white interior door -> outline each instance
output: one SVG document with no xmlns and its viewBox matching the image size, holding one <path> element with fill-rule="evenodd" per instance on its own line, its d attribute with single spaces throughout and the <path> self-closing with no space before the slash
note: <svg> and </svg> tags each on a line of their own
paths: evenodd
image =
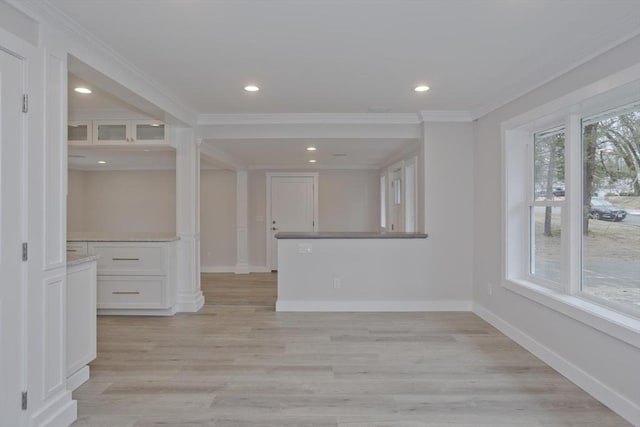
<svg viewBox="0 0 640 427">
<path fill-rule="evenodd" d="M 21 405 L 22 375 L 23 369 L 22 364 L 24 316 L 22 309 L 22 282 L 23 268 L 21 250 L 23 223 L 22 200 L 22 156 L 23 144 L 21 124 L 22 120 L 22 61 L 0 50 L 0 214 L 0 396 L 0 417 L 2 426 L 21 426 Z"/>
<path fill-rule="evenodd" d="M 270 204 L 271 208 L 270 217 L 271 223 L 269 223 L 271 244 L 271 270 L 277 270 L 277 240 L 273 236 L 278 232 L 312 232 L 315 228 L 314 212 L 315 212 L 314 178 L 309 176 L 272 176 L 271 181 Z"/>
</svg>

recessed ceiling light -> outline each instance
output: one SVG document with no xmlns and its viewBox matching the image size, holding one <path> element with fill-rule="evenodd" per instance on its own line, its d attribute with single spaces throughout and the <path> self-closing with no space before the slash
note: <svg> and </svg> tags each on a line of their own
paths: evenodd
<svg viewBox="0 0 640 427">
<path fill-rule="evenodd" d="M 316 147 L 310 146 L 305 149 L 308 151 L 316 151 L 317 149 Z"/>
<path fill-rule="evenodd" d="M 76 87 L 74 90 L 79 93 L 84 94 L 91 94 L 92 92 L 91 90 L 85 87 Z"/>
<path fill-rule="evenodd" d="M 260 90 L 260 88 L 258 86 L 254 85 L 248 85 L 244 87 L 244 90 L 250 92 L 256 92 Z"/>
<path fill-rule="evenodd" d="M 106 164 L 107 162 L 103 160 L 100 160 L 96 162 L 99 164 Z"/>
<path fill-rule="evenodd" d="M 425 92 L 429 90 L 430 88 L 429 86 L 423 85 L 419 85 L 414 88 L 415 93 L 416 92 Z"/>
<path fill-rule="evenodd" d="M 309 163 L 316 163 L 316 160 L 315 159 L 311 159 L 310 158 Z"/>
<path fill-rule="evenodd" d="M 157 127 L 161 126 L 160 124 L 156 123 L 152 123 L 151 126 L 153 127 Z"/>
</svg>

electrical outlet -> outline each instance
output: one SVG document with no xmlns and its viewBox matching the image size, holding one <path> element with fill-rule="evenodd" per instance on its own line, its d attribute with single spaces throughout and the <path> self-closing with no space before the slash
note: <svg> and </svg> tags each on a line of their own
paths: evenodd
<svg viewBox="0 0 640 427">
<path fill-rule="evenodd" d="M 339 278 L 334 278 L 333 281 L 333 285 L 334 289 L 341 289 L 341 279 Z"/>
</svg>

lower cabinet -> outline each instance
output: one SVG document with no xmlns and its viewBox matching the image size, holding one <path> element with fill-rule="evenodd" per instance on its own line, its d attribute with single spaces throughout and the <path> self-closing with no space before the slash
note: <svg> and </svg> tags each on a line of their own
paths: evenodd
<svg viewBox="0 0 640 427">
<path fill-rule="evenodd" d="M 73 390 L 86 381 L 89 377 L 89 368 L 88 363 L 96 359 L 96 344 L 97 340 L 96 329 L 96 261 L 90 261 L 81 264 L 68 267 L 66 285 L 66 364 L 67 388 Z"/>
<path fill-rule="evenodd" d="M 88 242 L 88 253 L 92 255 L 98 255 L 97 268 L 97 302 L 98 314 L 147 315 L 172 315 L 175 301 L 176 263 L 176 241 L 156 242 Z"/>
</svg>

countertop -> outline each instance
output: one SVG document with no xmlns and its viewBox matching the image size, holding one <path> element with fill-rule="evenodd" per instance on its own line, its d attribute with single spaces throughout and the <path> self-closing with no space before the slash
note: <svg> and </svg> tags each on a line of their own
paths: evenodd
<svg viewBox="0 0 640 427">
<path fill-rule="evenodd" d="M 78 265 L 94 261 L 97 261 L 98 257 L 97 255 L 67 255 L 67 268 Z"/>
<path fill-rule="evenodd" d="M 275 238 L 280 239 L 424 239 L 428 237 L 428 234 L 422 233 L 389 232 L 388 232 L 281 232 L 275 234 Z"/>
<path fill-rule="evenodd" d="M 173 233 L 138 232 L 122 232 L 118 233 L 108 232 L 69 232 L 67 235 L 67 241 L 70 242 L 82 241 L 103 242 L 162 242 L 175 241 L 181 239 Z"/>
</svg>

